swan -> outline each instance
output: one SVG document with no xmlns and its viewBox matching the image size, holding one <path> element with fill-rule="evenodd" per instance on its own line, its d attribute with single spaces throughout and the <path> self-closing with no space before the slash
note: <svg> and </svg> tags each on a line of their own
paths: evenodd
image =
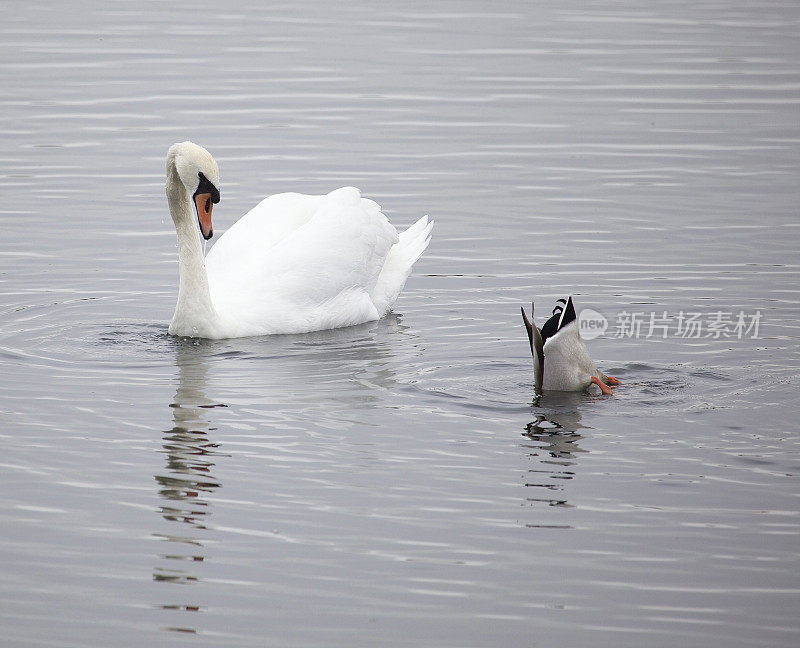
<svg viewBox="0 0 800 648">
<path fill-rule="evenodd" d="M 622 383 L 618 379 L 608 376 L 598 369 L 590 356 L 584 341 L 581 337 L 571 295 L 567 300 L 559 299 L 550 317 L 540 330 L 533 321 L 534 305 L 531 303 L 531 319 L 529 320 L 522 306 L 522 316 L 527 332 L 534 361 L 535 388 L 537 393 L 542 393 L 542 389 L 556 391 L 585 391 L 593 384 L 598 386 L 604 395 L 613 394 L 612 387 Z"/>
<path fill-rule="evenodd" d="M 415 263 L 429 244 L 433 222 L 424 216 L 400 235 L 373 200 L 362 198 L 358 188 L 344 187 L 321 196 L 286 192 L 265 198 L 224 233 L 204 258 L 201 235 L 206 241 L 213 236 L 212 209 L 220 200 L 218 165 L 208 150 L 187 140 L 169 147 L 166 160 L 166 196 L 177 234 L 179 265 L 178 301 L 168 332 L 174 335 L 216 339 L 274 334 L 299 333 L 349 326 L 379 319 L 391 309 Z"/>
</svg>

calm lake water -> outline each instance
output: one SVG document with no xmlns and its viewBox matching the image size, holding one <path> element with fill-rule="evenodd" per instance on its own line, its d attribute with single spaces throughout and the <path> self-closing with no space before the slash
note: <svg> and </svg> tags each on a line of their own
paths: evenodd
<svg viewBox="0 0 800 648">
<path fill-rule="evenodd" d="M 800 326 L 800 9 L 796 2 L 416 2 L 384 4 L 351 3 L 13 3 L 0 26 L 0 622 L 6 646 L 354 647 L 797 646 L 800 641 Z M 427 213 L 436 220 L 434 238 L 390 317 L 377 323 L 317 334 L 209 342 L 167 335 L 177 292 L 176 236 L 164 197 L 164 157 L 170 144 L 186 138 L 210 148 L 222 168 L 222 201 L 213 213 L 219 234 L 265 195 L 292 190 L 313 194 L 356 184 L 401 228 Z M 518 307 L 535 299 L 540 324 L 560 296 L 607 318 L 606 334 L 587 342 L 600 367 L 624 381 L 614 397 L 551 393 L 533 403 L 532 366 Z"/>
</svg>

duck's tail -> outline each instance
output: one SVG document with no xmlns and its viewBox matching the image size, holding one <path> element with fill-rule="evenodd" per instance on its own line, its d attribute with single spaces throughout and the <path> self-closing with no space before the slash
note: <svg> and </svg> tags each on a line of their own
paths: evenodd
<svg viewBox="0 0 800 648">
<path fill-rule="evenodd" d="M 429 244 L 434 221 L 429 221 L 428 216 L 424 216 L 405 231 L 399 235 L 399 241 L 393 245 L 388 254 L 375 286 L 370 296 L 380 316 L 383 317 L 391 308 L 402 290 L 415 262 L 419 259 Z"/>
</svg>

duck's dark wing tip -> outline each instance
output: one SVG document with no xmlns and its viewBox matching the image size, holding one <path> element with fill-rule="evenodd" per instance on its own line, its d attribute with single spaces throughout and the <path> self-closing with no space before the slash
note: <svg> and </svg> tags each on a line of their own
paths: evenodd
<svg viewBox="0 0 800 648">
<path fill-rule="evenodd" d="M 531 322 L 528 318 L 524 309 L 524 307 L 521 307 L 521 313 L 531 346 L 533 347 L 533 333 L 532 328 L 533 326 Z"/>
<path fill-rule="evenodd" d="M 544 365 L 544 352 L 543 348 L 544 342 L 541 331 L 533 321 L 535 309 L 534 301 L 531 304 L 531 317 L 529 320 L 523 306 L 521 309 L 522 316 L 527 332 L 534 361 L 535 387 L 536 393 L 540 394 L 542 390 Z"/>
<path fill-rule="evenodd" d="M 569 296 L 566 301 L 565 305 L 562 311 L 560 321 L 558 327 L 559 330 L 577 319 L 572 298 L 573 297 Z"/>
</svg>

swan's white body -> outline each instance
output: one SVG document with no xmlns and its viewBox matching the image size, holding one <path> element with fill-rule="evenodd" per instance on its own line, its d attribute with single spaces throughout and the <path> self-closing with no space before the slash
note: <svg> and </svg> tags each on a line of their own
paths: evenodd
<svg viewBox="0 0 800 648">
<path fill-rule="evenodd" d="M 201 238 L 190 196 L 198 191 L 198 170 L 218 188 L 218 172 L 211 156 L 199 146 L 186 142 L 172 146 L 167 156 L 167 195 L 178 238 L 180 277 L 178 301 L 169 332 L 175 335 L 209 338 L 225 338 L 286 333 L 299 333 L 349 326 L 381 318 L 389 311 L 403 288 L 414 263 L 428 246 L 433 223 L 424 218 L 399 235 L 375 202 L 362 198 L 358 190 L 349 186 L 321 196 L 286 193 L 269 196 L 234 224 L 203 258 Z"/>
</svg>

